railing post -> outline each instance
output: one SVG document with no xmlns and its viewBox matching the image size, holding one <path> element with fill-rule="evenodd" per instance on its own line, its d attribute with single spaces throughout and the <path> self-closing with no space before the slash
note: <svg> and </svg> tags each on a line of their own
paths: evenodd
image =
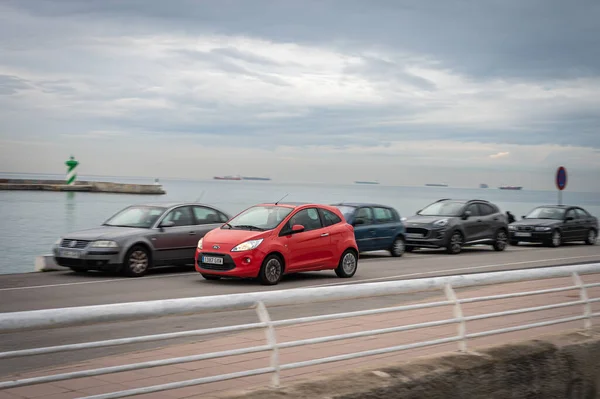
<svg viewBox="0 0 600 399">
<path fill-rule="evenodd" d="M 463 352 L 467 352 L 466 331 L 466 325 L 461 305 L 456 296 L 455 292 L 450 283 L 446 283 L 444 289 L 446 296 L 449 302 L 454 302 L 453 309 L 454 318 L 458 319 L 458 336 L 460 337 L 459 344 L 459 351 Z"/>
<path fill-rule="evenodd" d="M 271 321 L 270 316 L 263 302 L 259 301 L 256 305 L 256 311 L 259 318 L 261 322 L 266 324 L 265 332 L 266 336 L 267 344 L 271 347 L 272 351 L 271 358 L 271 367 L 273 367 L 275 371 L 272 377 L 272 385 L 275 387 L 279 387 L 280 383 L 280 368 L 278 347 L 276 338 L 275 329 Z"/>
<path fill-rule="evenodd" d="M 572 275 L 575 285 L 579 286 L 580 292 L 580 298 L 584 303 L 583 307 L 584 309 L 584 329 L 590 330 L 592 326 L 591 317 L 592 312 L 591 311 L 591 305 L 588 297 L 587 290 L 581 278 L 577 272 L 573 272 Z"/>
</svg>

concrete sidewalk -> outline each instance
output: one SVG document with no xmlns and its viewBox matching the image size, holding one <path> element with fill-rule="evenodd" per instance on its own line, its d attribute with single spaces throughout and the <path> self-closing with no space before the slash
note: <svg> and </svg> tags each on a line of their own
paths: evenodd
<svg viewBox="0 0 600 399">
<path fill-rule="evenodd" d="M 74 398 L 235 372 L 268 367 L 271 352 L 257 353 L 106 375 L 69 380 L 10 389 L 0 391 L 0 399 L 31 398 Z M 264 330 L 255 330 L 183 345 L 166 346 L 160 349 L 135 352 L 13 376 L 4 380 L 15 379 L 176 357 L 261 345 L 266 343 Z M 283 342 L 454 318 L 452 305 L 428 309 L 397 312 L 277 328 L 277 341 Z M 298 347 L 280 350 L 280 363 L 284 364 L 453 336 L 457 335 L 458 325 L 449 325 Z M 285 385 L 359 367 L 377 366 L 404 361 L 421 356 L 458 351 L 458 342 L 410 350 L 285 371 L 281 372 L 281 384 Z M 166 398 L 222 398 L 244 389 L 268 386 L 272 375 L 261 375 L 135 396 L 136 399 Z M 511 299 L 489 301 L 463 305 L 464 316 L 498 312 L 513 309 L 580 300 L 579 289 L 568 291 Z M 518 325 L 583 314 L 583 305 L 575 306 L 467 322 L 467 334 Z M 527 291 L 573 285 L 572 279 L 562 278 L 499 285 L 460 290 L 457 294 L 459 298 L 466 298 Z M 491 345 L 529 339 L 539 335 L 583 327 L 583 320 L 573 322 L 469 340 L 467 349 L 474 350 Z M 582 276 L 585 283 L 600 282 L 600 275 Z M 590 297 L 600 297 L 600 287 L 587 290 Z M 441 292 L 439 297 L 420 302 L 444 301 L 445 297 Z M 592 304 L 592 312 L 600 312 L 600 303 Z M 328 306 L 323 302 L 314 306 Z"/>
</svg>

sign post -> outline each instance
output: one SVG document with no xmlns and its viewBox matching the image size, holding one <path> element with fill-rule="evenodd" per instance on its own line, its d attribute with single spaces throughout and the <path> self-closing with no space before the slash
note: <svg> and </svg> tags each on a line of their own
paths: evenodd
<svg viewBox="0 0 600 399">
<path fill-rule="evenodd" d="M 556 180 L 555 178 L 556 185 L 558 189 L 558 205 L 562 205 L 562 193 L 565 188 L 566 188 L 567 184 L 567 173 L 566 169 L 562 166 L 561 166 L 557 169 L 556 174 Z"/>
</svg>

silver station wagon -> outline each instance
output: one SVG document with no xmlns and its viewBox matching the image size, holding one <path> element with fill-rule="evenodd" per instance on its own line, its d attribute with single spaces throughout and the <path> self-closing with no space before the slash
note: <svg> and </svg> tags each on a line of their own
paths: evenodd
<svg viewBox="0 0 600 399">
<path fill-rule="evenodd" d="M 230 219 L 230 214 L 211 206 L 195 203 L 175 203 L 173 204 L 155 204 L 133 205 L 122 210 L 111 217 L 99 227 L 69 233 L 59 239 L 55 244 L 53 250 L 54 259 L 57 264 L 79 272 L 90 270 L 108 270 L 121 272 L 129 276 L 138 277 L 144 275 L 151 267 L 171 265 L 194 264 L 194 256 L 198 241 L 208 232 L 221 226 Z"/>
</svg>

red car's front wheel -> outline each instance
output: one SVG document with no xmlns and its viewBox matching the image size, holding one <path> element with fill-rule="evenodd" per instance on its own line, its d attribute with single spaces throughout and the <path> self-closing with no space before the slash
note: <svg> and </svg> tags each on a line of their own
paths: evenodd
<svg viewBox="0 0 600 399">
<path fill-rule="evenodd" d="M 280 281 L 283 274 L 283 263 L 279 256 L 275 255 L 269 255 L 264 260 L 259 273 L 259 279 L 262 285 L 276 285 Z"/>
</svg>

